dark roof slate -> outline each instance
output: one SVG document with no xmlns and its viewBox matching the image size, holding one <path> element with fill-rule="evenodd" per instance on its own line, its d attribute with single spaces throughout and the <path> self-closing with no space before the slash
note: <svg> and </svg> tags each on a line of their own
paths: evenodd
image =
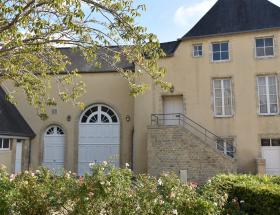
<svg viewBox="0 0 280 215">
<path fill-rule="evenodd" d="M 160 45 L 161 49 L 165 52 L 166 56 L 172 56 L 176 50 L 180 43 L 180 41 L 178 40 L 176 41 L 174 41 L 162 43 Z"/>
<path fill-rule="evenodd" d="M 22 116 L 14 105 L 9 102 L 6 98 L 6 94 L 2 88 L 0 86 L 0 135 L 14 136 L 25 137 L 31 137 L 31 138 L 35 136 L 35 134 Z"/>
<path fill-rule="evenodd" d="M 221 34 L 228 34 L 232 33 L 253 31 L 266 29 L 279 28 L 280 26 L 280 7 L 279 7 L 267 0 L 219 0 L 201 19 L 182 39 L 185 39 L 195 37 L 200 37 Z"/>
<path fill-rule="evenodd" d="M 60 48 L 60 51 L 68 57 L 71 64 L 66 68 L 70 71 L 77 69 L 80 73 L 101 72 L 115 72 L 116 70 L 112 64 L 107 62 L 109 61 L 108 60 L 104 60 L 111 56 L 112 60 L 110 61 L 113 61 L 113 55 L 114 57 L 113 51 L 108 51 L 107 49 L 103 48 L 98 49 L 96 53 L 97 58 L 95 62 L 87 62 L 87 61 L 83 55 L 81 50 L 75 50 L 72 48 Z M 127 59 L 123 56 L 122 55 L 120 62 L 119 62 L 115 65 L 119 68 L 134 70 L 134 64 L 127 61 Z M 113 47 L 112 50 L 116 50 L 122 48 L 120 47 Z M 100 63 L 100 66 L 96 67 L 96 61 Z"/>
</svg>

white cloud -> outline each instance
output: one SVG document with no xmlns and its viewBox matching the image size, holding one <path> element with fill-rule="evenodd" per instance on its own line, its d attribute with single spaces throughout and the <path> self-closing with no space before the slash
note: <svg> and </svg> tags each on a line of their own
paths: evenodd
<svg viewBox="0 0 280 215">
<path fill-rule="evenodd" d="M 199 2 L 194 4 L 182 6 L 177 9 L 174 16 L 174 22 L 177 26 L 185 28 L 191 28 L 207 11 L 215 4 L 217 0 L 200 0 Z"/>
</svg>

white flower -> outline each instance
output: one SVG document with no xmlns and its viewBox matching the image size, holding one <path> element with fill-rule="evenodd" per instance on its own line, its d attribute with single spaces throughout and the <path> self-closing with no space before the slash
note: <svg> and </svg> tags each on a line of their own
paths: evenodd
<svg viewBox="0 0 280 215">
<path fill-rule="evenodd" d="M 105 167 L 106 165 L 107 167 L 108 163 L 107 161 L 103 161 L 102 163 Z"/>
<path fill-rule="evenodd" d="M 94 167 L 95 163 L 90 163 L 89 166 L 91 169 Z"/>
<path fill-rule="evenodd" d="M 240 201 L 241 205 L 242 204 L 246 202 L 243 200 Z"/>
<path fill-rule="evenodd" d="M 178 215 L 178 213 L 176 209 L 173 209 L 172 212 L 172 214 L 177 215 Z"/>
<path fill-rule="evenodd" d="M 162 186 L 163 184 L 162 180 L 160 179 L 158 179 L 158 185 Z"/>
<path fill-rule="evenodd" d="M 128 168 L 130 166 L 129 163 L 125 163 L 126 168 Z"/>
</svg>

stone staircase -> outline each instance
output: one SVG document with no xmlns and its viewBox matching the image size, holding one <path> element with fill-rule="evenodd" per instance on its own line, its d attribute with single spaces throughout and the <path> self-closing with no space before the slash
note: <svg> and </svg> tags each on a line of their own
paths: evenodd
<svg viewBox="0 0 280 215">
<path fill-rule="evenodd" d="M 174 172 L 179 175 L 182 172 L 187 173 L 187 180 L 199 183 L 203 183 L 217 174 L 222 173 L 236 173 L 236 162 L 234 158 L 217 149 L 217 145 L 222 139 L 205 128 L 182 114 L 170 114 L 166 115 L 160 114 L 152 114 L 152 124 L 148 128 L 147 150 L 148 154 L 148 173 L 157 176 L 165 172 Z"/>
</svg>

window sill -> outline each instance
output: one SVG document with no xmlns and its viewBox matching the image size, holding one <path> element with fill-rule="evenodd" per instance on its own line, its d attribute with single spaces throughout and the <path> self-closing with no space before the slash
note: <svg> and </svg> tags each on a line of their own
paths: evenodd
<svg viewBox="0 0 280 215">
<path fill-rule="evenodd" d="M 212 60 L 211 63 L 226 63 L 232 61 L 229 59 L 227 60 Z"/>
<path fill-rule="evenodd" d="M 258 113 L 258 116 L 261 117 L 269 117 L 280 116 L 279 113 L 271 114 L 264 114 Z"/>
<path fill-rule="evenodd" d="M 273 56 L 255 56 L 256 61 L 257 60 L 261 60 L 270 59 L 276 58 L 276 55 L 271 55 Z"/>
<path fill-rule="evenodd" d="M 217 119 L 223 119 L 232 118 L 235 116 L 233 115 L 226 115 L 220 116 L 214 115 L 214 118 Z"/>
</svg>

